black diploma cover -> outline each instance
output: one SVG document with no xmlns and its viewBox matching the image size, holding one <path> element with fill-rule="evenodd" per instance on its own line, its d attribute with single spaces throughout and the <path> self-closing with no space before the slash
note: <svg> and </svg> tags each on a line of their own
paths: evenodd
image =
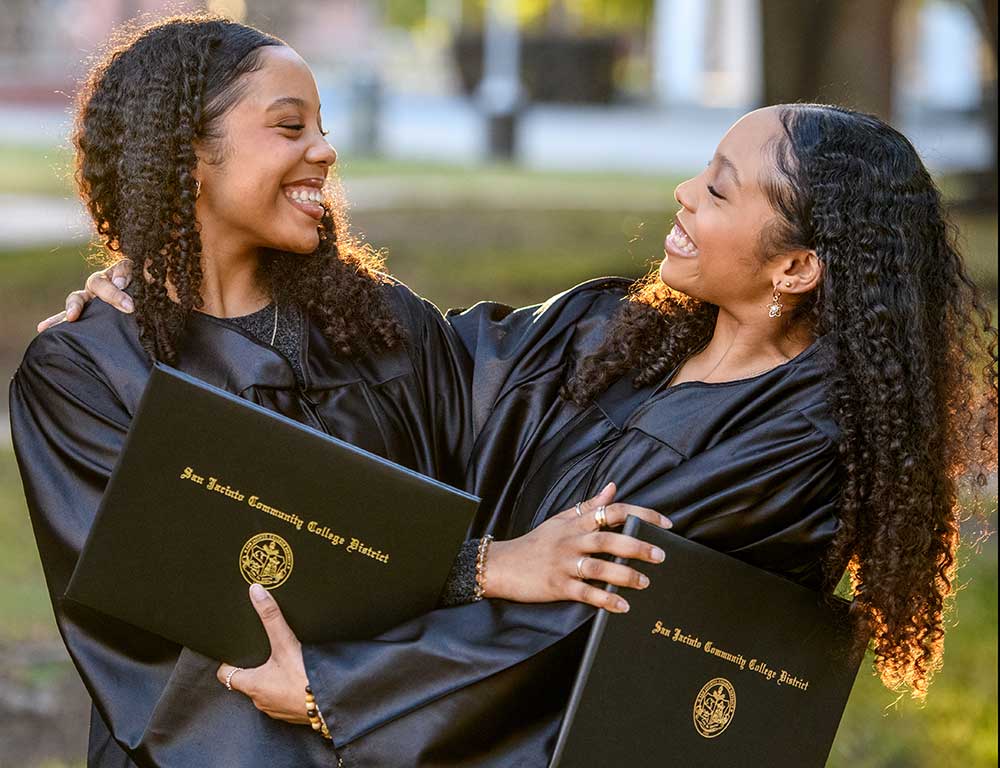
<svg viewBox="0 0 1000 768">
<path fill-rule="evenodd" d="M 628 563 L 651 578 L 648 589 L 628 592 L 629 613 L 612 615 L 602 610 L 596 617 L 549 768 L 585 768 L 602 766 L 712 768 L 763 766 L 770 768 L 822 768 L 825 764 L 861 660 L 846 627 L 848 603 L 835 597 L 832 605 L 815 592 L 630 516 L 622 532 L 659 545 L 667 554 L 663 564 Z"/>
<path fill-rule="evenodd" d="M 274 594 L 288 623 L 303 642 L 367 638 L 435 607 L 479 499 L 158 363 L 153 370 L 65 597 L 222 661 L 246 667 L 262 664 L 269 655 L 269 641 L 247 595 L 250 583 L 260 582 Z"/>
</svg>

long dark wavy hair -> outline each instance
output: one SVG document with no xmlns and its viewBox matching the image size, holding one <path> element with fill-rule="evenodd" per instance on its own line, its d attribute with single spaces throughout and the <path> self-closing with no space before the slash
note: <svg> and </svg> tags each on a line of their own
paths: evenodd
<svg viewBox="0 0 1000 768">
<path fill-rule="evenodd" d="M 259 69 L 262 49 L 285 43 L 254 28 L 208 14 L 171 16 L 147 25 L 119 30 L 91 70 L 79 95 L 73 141 L 76 151 L 75 176 L 80 194 L 94 221 L 108 262 L 126 255 L 148 278 L 135 280 L 135 313 L 142 345 L 153 359 L 174 362 L 179 339 L 191 310 L 201 307 L 202 249 L 196 210 L 196 143 L 211 163 L 220 161 L 225 138 L 221 133 L 221 119 L 245 94 L 248 74 Z M 392 315 L 380 284 L 382 260 L 377 252 L 350 234 L 342 200 L 332 182 L 324 191 L 326 213 L 319 224 L 320 243 L 309 256 L 268 250 L 261 254 L 258 282 L 277 302 L 294 302 L 311 314 L 337 351 L 348 356 L 394 347 L 404 338 L 404 330 Z M 168 294 L 168 284 L 175 290 L 176 302 Z"/>
<path fill-rule="evenodd" d="M 963 479 L 974 479 L 973 490 L 984 487 L 997 462 L 997 331 L 959 252 L 957 229 L 948 219 L 938 190 L 908 139 L 875 117 L 825 105 L 788 105 L 779 109 L 783 133 L 769 145 L 778 172 L 765 181 L 765 191 L 777 215 L 750 249 L 764 262 L 775 255 L 798 249 L 814 249 L 825 269 L 820 286 L 787 314 L 787 325 L 804 324 L 830 344 L 836 360 L 829 376 L 829 401 L 841 432 L 839 451 L 844 476 L 839 505 L 841 526 L 825 564 L 826 589 L 832 591 L 847 569 L 853 583 L 857 637 L 872 642 L 877 670 L 886 686 L 922 697 L 942 659 L 945 611 L 955 575 L 960 517 L 958 498 Z M 580 361 L 563 388 L 563 397 L 584 405 L 616 379 L 637 370 L 636 385 L 648 384 L 662 377 L 712 336 L 719 308 L 670 289 L 653 273 L 635 285 L 598 352 Z"/>
</svg>

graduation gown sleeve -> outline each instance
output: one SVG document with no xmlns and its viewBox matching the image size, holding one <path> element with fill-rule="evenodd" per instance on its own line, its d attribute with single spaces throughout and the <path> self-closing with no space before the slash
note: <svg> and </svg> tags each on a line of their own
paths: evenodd
<svg viewBox="0 0 1000 768">
<path fill-rule="evenodd" d="M 475 536 L 490 533 L 501 539 L 515 538 L 529 529 L 517 526 L 511 514 L 540 448 L 580 413 L 577 407 L 561 399 L 559 393 L 568 371 L 577 360 L 596 351 L 603 340 L 609 323 L 616 314 L 632 283 L 624 278 L 606 277 L 585 282 L 539 305 L 514 310 L 502 304 L 484 301 L 461 313 L 449 313 L 448 319 L 474 360 L 470 404 L 475 441 L 467 473 L 469 486 L 483 499 L 474 526 Z M 589 445 L 596 437 L 584 434 L 581 439 Z"/>
<path fill-rule="evenodd" d="M 625 278 L 603 277 L 583 283 L 540 304 L 515 309 L 502 303 L 483 301 L 466 310 L 448 312 L 447 319 L 471 358 L 473 366 L 471 396 L 473 428 L 477 438 L 500 402 L 516 392 L 521 408 L 533 403 L 539 410 L 552 404 L 567 367 L 579 358 L 595 351 L 605 336 L 608 321 L 613 317 L 632 283 Z M 541 426 L 540 410 L 523 413 L 526 428 L 533 430 Z M 476 445 L 477 463 L 481 463 L 484 446 Z M 506 469 L 494 461 L 500 475 Z M 505 413 L 508 423 L 511 415 Z"/>
<path fill-rule="evenodd" d="M 472 365 L 471 357 L 459 338 L 436 306 L 413 292 L 403 284 L 395 282 L 388 295 L 398 316 L 406 328 L 408 336 L 406 347 L 423 394 L 424 429 L 420 435 L 408 428 L 399 430 L 414 443 L 429 443 L 426 452 L 428 457 L 419 468 L 443 482 L 466 489 L 465 469 L 469 459 L 473 441 L 471 413 Z"/>
<path fill-rule="evenodd" d="M 126 434 L 131 417 L 96 371 L 73 351 L 44 334 L 36 339 L 10 384 L 10 408 L 13 442 L 28 506 L 59 631 L 104 722 L 114 722 L 116 739 L 137 748 L 156 702 L 171 673 L 179 649 L 174 644 L 124 624 L 93 615 L 82 606 L 61 600 Z"/>
</svg>

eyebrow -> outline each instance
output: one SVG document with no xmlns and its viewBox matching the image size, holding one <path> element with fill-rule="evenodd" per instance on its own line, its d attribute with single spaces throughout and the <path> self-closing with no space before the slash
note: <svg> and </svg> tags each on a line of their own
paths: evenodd
<svg viewBox="0 0 1000 768">
<path fill-rule="evenodd" d="M 265 111 L 271 111 L 284 106 L 294 106 L 303 109 L 307 107 L 306 101 L 298 97 L 288 96 L 277 98 Z"/>
<path fill-rule="evenodd" d="M 732 161 L 726 156 L 721 154 L 716 156 L 719 163 L 722 167 L 729 170 L 734 178 L 737 188 L 741 188 L 741 184 L 738 172 Z"/>
</svg>

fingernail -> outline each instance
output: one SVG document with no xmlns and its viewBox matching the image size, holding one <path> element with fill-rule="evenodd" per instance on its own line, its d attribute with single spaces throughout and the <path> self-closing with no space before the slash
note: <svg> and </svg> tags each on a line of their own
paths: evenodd
<svg viewBox="0 0 1000 768">
<path fill-rule="evenodd" d="M 661 515 L 661 527 L 666 528 L 664 529 L 669 529 L 673 527 L 672 521 L 667 517 Z"/>
<path fill-rule="evenodd" d="M 609 482 L 602 490 L 601 493 L 605 493 L 609 491 L 613 486 L 614 484 L 613 482 Z"/>
<path fill-rule="evenodd" d="M 665 557 L 665 552 L 661 549 L 657 547 L 654 547 L 651 552 L 652 560 L 658 563 L 664 561 Z"/>
<path fill-rule="evenodd" d="M 617 610 L 622 613 L 627 613 L 630 608 L 629 604 L 623 599 L 619 599 L 616 603 Z"/>
<path fill-rule="evenodd" d="M 639 581 L 641 589 L 648 587 L 650 582 L 648 577 L 644 574 L 640 574 Z"/>
<path fill-rule="evenodd" d="M 121 302 L 122 307 L 128 312 L 132 312 L 134 308 L 133 300 L 129 297 L 125 297 Z"/>
<path fill-rule="evenodd" d="M 124 289 L 126 284 L 124 277 L 118 276 L 113 279 L 112 281 L 115 286 L 120 289 Z"/>
<path fill-rule="evenodd" d="M 266 600 L 268 596 L 266 589 L 261 584 L 256 583 L 250 586 L 250 594 L 252 599 L 256 602 L 262 602 Z"/>
</svg>

